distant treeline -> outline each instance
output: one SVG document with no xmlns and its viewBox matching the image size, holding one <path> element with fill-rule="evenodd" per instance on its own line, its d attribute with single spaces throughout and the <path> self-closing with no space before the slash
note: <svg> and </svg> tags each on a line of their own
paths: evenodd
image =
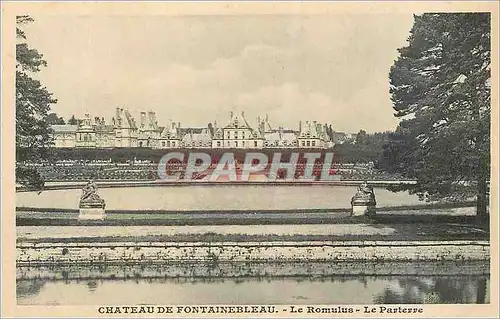
<svg viewBox="0 0 500 319">
<path fill-rule="evenodd" d="M 376 166 L 380 159 L 386 146 L 390 132 L 384 132 L 369 134 L 362 130 L 357 135 L 355 141 L 348 141 L 342 144 L 336 144 L 334 147 L 335 158 L 340 162 L 359 163 L 373 162 Z"/>
</svg>

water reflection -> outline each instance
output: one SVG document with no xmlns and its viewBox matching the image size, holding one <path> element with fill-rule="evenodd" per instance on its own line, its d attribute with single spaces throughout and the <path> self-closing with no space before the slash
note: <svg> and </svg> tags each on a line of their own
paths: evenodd
<svg viewBox="0 0 500 319">
<path fill-rule="evenodd" d="M 187 277 L 173 278 L 142 278 L 138 276 L 134 278 L 78 279 L 62 279 L 39 278 L 18 280 L 16 287 L 18 304 L 34 304 L 87 305 L 107 303 L 136 304 L 292 304 L 300 303 L 317 304 L 358 304 L 363 303 L 396 304 L 447 303 L 462 304 L 489 303 L 489 277 L 485 276 L 331 276 L 318 278 L 309 276 L 289 277 L 249 277 L 227 278 L 191 278 Z"/>
<path fill-rule="evenodd" d="M 16 295 L 19 296 L 23 297 L 27 297 L 39 294 L 41 290 L 44 286 L 46 282 L 44 281 L 37 280 L 33 280 L 25 281 L 17 280 L 16 283 Z"/>
<path fill-rule="evenodd" d="M 402 278 L 398 279 L 399 289 L 391 289 L 387 288 L 379 295 L 374 298 L 374 303 L 396 304 L 401 303 L 410 303 L 414 304 L 419 303 L 460 304 L 465 304 L 476 303 L 481 304 L 486 303 L 488 279 L 480 277 L 478 278 L 471 277 L 467 278 L 456 278 L 438 277 L 436 278 Z"/>
</svg>

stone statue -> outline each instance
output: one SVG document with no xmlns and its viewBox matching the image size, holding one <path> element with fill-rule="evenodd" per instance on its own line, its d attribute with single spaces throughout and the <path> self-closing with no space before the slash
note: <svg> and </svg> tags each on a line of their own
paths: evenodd
<svg viewBox="0 0 500 319">
<path fill-rule="evenodd" d="M 104 208 L 105 204 L 103 199 L 97 194 L 97 186 L 93 179 L 90 179 L 87 184 L 83 187 L 82 192 L 82 194 L 80 200 L 80 207 L 97 207 Z"/>
<path fill-rule="evenodd" d="M 365 181 L 361 184 L 360 184 L 356 193 L 353 198 L 353 201 L 356 197 L 356 199 L 363 200 L 369 202 L 376 205 L 374 192 L 372 187 L 368 185 L 369 184 Z"/>
<path fill-rule="evenodd" d="M 376 201 L 373 189 L 365 180 L 363 183 L 359 185 L 357 191 L 351 200 L 351 204 L 353 208 L 353 215 L 366 214 L 375 214 Z"/>
</svg>

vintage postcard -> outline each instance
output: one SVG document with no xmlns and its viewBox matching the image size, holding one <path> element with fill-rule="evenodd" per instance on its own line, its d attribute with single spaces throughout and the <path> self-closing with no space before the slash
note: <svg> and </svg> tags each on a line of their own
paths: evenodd
<svg viewBox="0 0 500 319">
<path fill-rule="evenodd" d="M 498 2 L 486 2 L 131 2 L 6 2 L 2 4 L 2 317 L 194 317 L 293 317 L 420 317 L 498 317 Z"/>
</svg>

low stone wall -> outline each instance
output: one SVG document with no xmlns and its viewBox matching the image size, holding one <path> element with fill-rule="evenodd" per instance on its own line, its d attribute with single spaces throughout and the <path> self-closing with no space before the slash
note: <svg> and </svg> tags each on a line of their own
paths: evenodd
<svg viewBox="0 0 500 319">
<path fill-rule="evenodd" d="M 305 261 L 309 262 L 330 261 L 454 261 L 490 260 L 490 245 L 488 241 L 341 241 L 315 242 L 222 242 L 218 243 L 196 242 L 189 243 L 157 242 L 77 243 L 17 243 L 17 265 L 72 264 L 140 263 L 191 262 L 207 262 L 211 263 L 226 262 L 290 262 Z"/>
<path fill-rule="evenodd" d="M 451 261 L 429 262 L 360 262 L 235 262 L 206 263 L 202 262 L 168 262 L 160 264 L 118 264 L 80 265 L 76 264 L 68 265 L 24 266 L 16 267 L 16 280 L 48 280 L 52 281 L 83 280 L 93 280 L 102 279 L 115 280 L 165 278 L 189 279 L 196 278 L 208 280 L 213 278 L 264 277 L 283 277 L 306 276 L 316 278 L 322 278 L 334 276 L 342 276 L 343 278 L 363 276 L 490 276 L 489 261 L 477 261 L 457 262 Z"/>
</svg>

